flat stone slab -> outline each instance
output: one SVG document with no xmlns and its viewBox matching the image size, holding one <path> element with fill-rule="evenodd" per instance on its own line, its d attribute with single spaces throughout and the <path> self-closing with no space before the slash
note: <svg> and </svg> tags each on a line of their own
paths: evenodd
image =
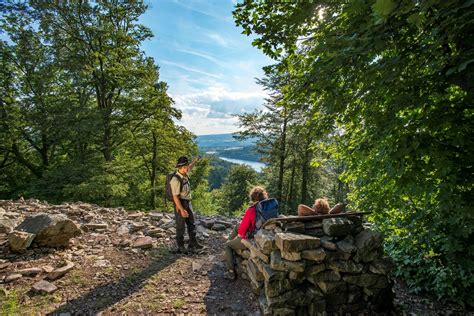
<svg viewBox="0 0 474 316">
<path fill-rule="evenodd" d="M 15 274 L 11 274 L 7 276 L 4 280 L 5 283 L 9 283 L 17 280 L 21 278 L 22 278 L 22 274 L 16 273 Z"/>
<path fill-rule="evenodd" d="M 84 226 L 91 230 L 102 229 L 106 229 L 108 228 L 108 224 L 106 223 L 87 223 L 89 224 L 85 224 Z"/>
<path fill-rule="evenodd" d="M 47 294 L 52 293 L 57 290 L 57 287 L 53 284 L 47 281 L 43 280 L 36 283 L 32 286 L 32 290 L 39 293 L 45 293 Z"/>
<path fill-rule="evenodd" d="M 136 219 L 141 217 L 145 214 L 138 212 L 134 212 L 136 213 L 130 213 L 127 215 L 127 219 Z"/>
<path fill-rule="evenodd" d="M 271 254 L 271 258 L 270 265 L 272 269 L 279 271 L 290 272 L 290 271 L 297 272 L 304 272 L 305 268 L 305 262 L 303 261 L 298 262 L 293 261 L 289 261 L 281 258 L 281 254 L 279 250 L 274 250 Z"/>
<path fill-rule="evenodd" d="M 275 241 L 276 245 L 281 251 L 294 252 L 298 252 L 309 249 L 314 249 L 320 247 L 320 238 L 301 234 L 289 233 L 277 233 L 275 236 Z"/>
<path fill-rule="evenodd" d="M 326 252 L 321 248 L 317 248 L 319 249 L 305 250 L 301 253 L 301 257 L 304 259 L 320 262 L 324 260 L 326 256 Z"/>
<path fill-rule="evenodd" d="M 293 261 L 300 261 L 302 257 L 301 256 L 301 252 L 293 252 L 281 251 L 281 257 L 286 260 Z"/>
<path fill-rule="evenodd" d="M 54 270 L 48 274 L 47 278 L 51 280 L 53 280 L 57 279 L 61 277 L 74 268 L 74 263 L 67 261 L 65 266 L 59 268 Z"/>
<path fill-rule="evenodd" d="M 24 276 L 34 276 L 44 271 L 43 270 L 43 269 L 38 267 L 35 267 L 31 268 L 27 268 L 15 271 L 18 273 Z"/>
<path fill-rule="evenodd" d="M 153 247 L 153 240 L 151 237 L 147 236 L 145 237 L 141 237 L 133 241 L 132 247 L 135 248 L 144 249 L 148 249 Z"/>
</svg>

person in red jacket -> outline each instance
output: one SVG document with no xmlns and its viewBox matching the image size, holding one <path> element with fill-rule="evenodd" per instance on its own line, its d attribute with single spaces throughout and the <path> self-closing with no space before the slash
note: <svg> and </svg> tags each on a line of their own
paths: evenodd
<svg viewBox="0 0 474 316">
<path fill-rule="evenodd" d="M 249 196 L 251 204 L 245 212 L 242 219 L 240 224 L 234 228 L 234 230 L 225 244 L 225 252 L 226 264 L 227 270 L 224 277 L 228 279 L 235 279 L 234 264 L 234 250 L 245 250 L 246 248 L 241 241 L 242 239 L 246 239 L 247 233 L 252 231 L 255 227 L 255 223 L 256 215 L 255 205 L 260 201 L 264 200 L 268 198 L 268 194 L 264 188 L 258 186 L 253 188 L 250 192 Z"/>
</svg>

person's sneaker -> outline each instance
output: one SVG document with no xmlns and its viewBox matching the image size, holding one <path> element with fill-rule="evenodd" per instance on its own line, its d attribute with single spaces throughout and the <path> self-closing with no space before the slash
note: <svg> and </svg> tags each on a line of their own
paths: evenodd
<svg viewBox="0 0 474 316">
<path fill-rule="evenodd" d="M 224 278 L 230 280 L 235 280 L 236 278 L 235 272 L 232 270 L 226 270 L 228 271 L 224 272 Z"/>
</svg>

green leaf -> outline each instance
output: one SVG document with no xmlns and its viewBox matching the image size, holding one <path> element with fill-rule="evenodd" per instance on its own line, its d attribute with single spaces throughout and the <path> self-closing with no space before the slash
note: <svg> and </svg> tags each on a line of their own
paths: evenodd
<svg viewBox="0 0 474 316">
<path fill-rule="evenodd" d="M 396 7 L 398 5 L 392 0 L 377 0 L 375 4 L 372 7 L 375 13 L 379 15 L 384 17 L 388 17 Z"/>
</svg>

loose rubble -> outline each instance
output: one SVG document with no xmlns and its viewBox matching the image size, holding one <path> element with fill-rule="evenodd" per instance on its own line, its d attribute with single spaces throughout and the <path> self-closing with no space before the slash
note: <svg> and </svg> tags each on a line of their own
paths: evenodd
<svg viewBox="0 0 474 316">
<path fill-rule="evenodd" d="M 224 315 L 257 315 L 271 311 L 281 314 L 292 314 L 296 311 L 316 314 L 324 299 L 329 315 L 348 302 L 366 302 L 365 298 L 377 297 L 377 291 L 385 281 L 381 276 L 387 275 L 391 269 L 391 261 L 380 256 L 381 236 L 363 228 L 360 221 L 353 219 L 351 233 L 346 236 L 341 235 L 348 225 L 346 221 L 325 222 L 319 221 L 267 225 L 248 244 L 249 249 L 240 252 L 240 268 L 242 278 L 232 281 L 224 280 L 223 244 L 234 226 L 239 222 L 239 218 L 220 216 L 202 216 L 196 211 L 196 225 L 198 240 L 207 247 L 202 253 L 174 254 L 175 223 L 173 213 L 156 210 L 149 212 L 128 211 L 123 208 L 107 208 L 80 202 L 55 205 L 33 199 L 0 201 L 0 314 L 100 314 L 104 315 L 137 314 L 201 314 Z M 399 290 L 395 302 L 408 314 L 413 309 L 418 314 L 428 315 L 443 314 L 436 302 L 428 303 Z M 27 219 L 35 219 L 36 225 L 23 224 Z M 305 285 L 306 292 L 302 295 L 300 285 Z M 409 301 L 418 308 L 403 305 Z M 306 304 L 309 297 L 315 298 L 311 304 Z M 252 292 L 257 284 L 259 294 Z M 301 237 L 303 243 L 294 242 Z M 403 288 L 397 283 L 397 289 Z M 325 230 L 333 236 L 326 235 Z"/>
</svg>

